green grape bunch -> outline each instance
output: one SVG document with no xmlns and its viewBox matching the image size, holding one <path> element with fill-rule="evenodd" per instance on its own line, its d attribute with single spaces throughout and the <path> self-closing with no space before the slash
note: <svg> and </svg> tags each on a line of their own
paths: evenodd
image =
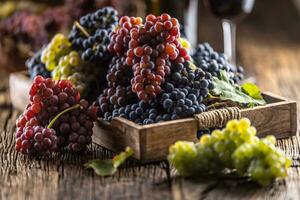
<svg viewBox="0 0 300 200">
<path fill-rule="evenodd" d="M 278 177 L 283 177 L 287 176 L 287 169 L 291 164 L 291 160 L 285 157 L 281 151 L 275 147 L 276 140 L 274 136 L 267 136 L 267 137 L 257 141 L 257 142 L 250 144 L 246 143 L 242 145 L 235 151 L 233 155 L 234 165 L 238 172 L 243 175 L 244 174 L 248 175 L 253 180 L 264 186 L 268 185 L 270 183 Z"/>
<path fill-rule="evenodd" d="M 71 51 L 70 53 L 60 58 L 58 64 L 54 69 L 52 73 L 53 79 L 56 80 L 68 80 L 72 82 L 74 86 L 81 95 L 85 93 L 87 90 L 87 84 L 89 83 L 90 75 L 87 74 L 86 71 L 84 64 L 81 59 L 79 53 L 75 51 Z"/>
<path fill-rule="evenodd" d="M 46 70 L 53 71 L 56 66 L 57 66 L 59 61 L 61 57 L 67 55 L 71 50 L 71 44 L 67 37 L 62 34 L 56 34 L 52 39 L 50 42 L 43 51 L 41 56 L 41 60 L 43 64 L 45 64 L 46 67 L 48 69 Z"/>
<path fill-rule="evenodd" d="M 76 89 L 82 96 L 86 96 L 89 92 L 89 87 L 91 83 L 95 80 L 95 75 L 99 74 L 92 63 L 82 61 L 81 56 L 79 52 L 73 50 L 71 43 L 65 35 L 61 34 L 56 34 L 50 42 L 42 52 L 41 59 L 42 63 L 44 63 L 46 68 L 50 71 L 52 76 L 54 80 L 67 80 L 71 81 Z"/>
<path fill-rule="evenodd" d="M 169 162 L 172 163 L 179 173 L 184 176 L 200 176 L 204 174 L 220 174 L 227 170 L 231 171 L 236 170 L 239 175 L 244 176 L 248 176 L 253 180 L 264 186 L 269 184 L 278 178 L 286 177 L 287 173 L 287 169 L 291 164 L 291 160 L 284 155 L 280 150 L 275 147 L 276 140 L 274 136 L 267 136 L 266 138 L 260 139 L 256 136 L 256 130 L 250 123 L 249 119 L 244 118 L 240 120 L 233 120 L 229 121 L 223 130 L 214 130 L 211 135 L 206 134 L 201 137 L 198 143 L 179 141 L 170 147 L 168 158 Z"/>
</svg>

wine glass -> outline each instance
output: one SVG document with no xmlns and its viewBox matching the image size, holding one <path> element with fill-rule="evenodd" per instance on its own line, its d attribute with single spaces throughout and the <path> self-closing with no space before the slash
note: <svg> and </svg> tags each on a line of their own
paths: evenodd
<svg viewBox="0 0 300 200">
<path fill-rule="evenodd" d="M 244 17 L 252 11 L 255 1 L 256 0 L 204 0 L 204 3 L 207 8 L 209 8 L 214 15 L 222 19 L 222 23 L 224 39 L 224 52 L 227 57 L 232 65 L 236 66 L 236 23 L 241 21 Z"/>
</svg>

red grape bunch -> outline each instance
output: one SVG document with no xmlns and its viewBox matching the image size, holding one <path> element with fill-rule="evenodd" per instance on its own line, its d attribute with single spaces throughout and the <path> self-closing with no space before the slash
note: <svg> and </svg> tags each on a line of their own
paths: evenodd
<svg viewBox="0 0 300 200">
<path fill-rule="evenodd" d="M 91 143 L 91 139 L 93 124 L 97 117 L 97 107 L 93 106 L 90 106 L 86 100 L 80 100 L 80 96 L 69 81 L 64 80 L 56 81 L 50 78 L 44 78 L 40 76 L 36 76 L 29 92 L 30 102 L 22 114 L 17 120 L 16 143 L 16 150 L 24 154 L 37 155 L 43 155 L 50 152 L 59 151 L 66 147 L 70 150 L 75 152 L 82 151 Z"/>
<path fill-rule="evenodd" d="M 111 34 L 111 42 L 108 47 L 110 51 L 115 53 L 120 56 L 125 54 L 126 58 L 126 64 L 132 67 L 134 77 L 131 79 L 132 91 L 136 93 L 139 99 L 143 100 L 145 102 L 155 98 L 161 91 L 161 85 L 165 80 L 165 76 L 170 73 L 170 66 L 167 61 L 173 61 L 176 63 L 182 63 L 185 61 L 190 59 L 186 49 L 182 46 L 179 40 L 180 34 L 180 28 L 177 19 L 171 17 L 167 14 L 163 14 L 159 16 L 148 15 L 144 24 L 142 24 L 141 18 L 137 18 L 124 16 L 120 19 L 118 28 L 113 32 Z"/>
</svg>

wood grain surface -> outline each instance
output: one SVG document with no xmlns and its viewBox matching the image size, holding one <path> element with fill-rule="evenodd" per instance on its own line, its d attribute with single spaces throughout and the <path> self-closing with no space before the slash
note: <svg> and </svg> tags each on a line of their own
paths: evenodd
<svg viewBox="0 0 300 200">
<path fill-rule="evenodd" d="M 289 169 L 287 178 L 273 184 L 266 188 L 260 188 L 249 180 L 228 178 L 224 179 L 209 179 L 189 180 L 177 176 L 175 170 L 164 162 L 145 165 L 139 165 L 133 162 L 129 162 L 113 176 L 104 178 L 96 176 L 92 171 L 84 169 L 83 163 L 92 158 L 108 158 L 112 156 L 110 152 L 96 145 L 92 145 L 86 155 L 74 155 L 66 153 L 59 155 L 55 155 L 46 161 L 25 157 L 16 153 L 14 149 L 14 142 L 15 120 L 20 113 L 12 108 L 8 92 L 8 74 L 1 71 L 0 76 L 0 200 L 7 200 L 76 199 L 138 199 L 161 199 L 165 200 L 172 199 L 178 200 L 189 199 L 273 199 L 300 199 L 300 139 L 298 135 L 288 139 L 278 140 L 277 146 L 293 159 L 293 166 Z M 300 101 L 300 67 L 299 16 L 286 8 L 280 0 L 267 0 L 268 3 L 272 3 L 272 12 L 262 11 L 256 8 L 257 14 L 250 18 L 239 28 L 238 47 L 238 55 L 241 64 L 245 66 L 248 74 L 255 75 L 257 83 L 263 90 L 272 92 L 295 100 Z M 268 13 L 276 15 L 267 19 L 262 14 Z M 264 29 L 265 21 L 271 24 L 269 29 Z M 205 40 L 210 37 L 208 33 L 202 35 Z M 276 2 L 279 3 L 279 12 L 276 11 Z M 267 1 L 257 1 L 258 6 Z M 211 34 L 210 41 L 214 40 L 215 35 Z M 299 106 L 296 112 L 300 113 Z M 206 27 L 204 22 L 201 27 Z M 283 21 L 283 18 L 291 21 Z M 296 17 L 297 21 L 293 21 Z"/>
</svg>

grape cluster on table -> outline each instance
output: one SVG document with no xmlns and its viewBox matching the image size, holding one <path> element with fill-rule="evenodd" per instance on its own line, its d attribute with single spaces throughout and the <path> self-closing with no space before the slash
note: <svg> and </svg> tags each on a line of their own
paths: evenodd
<svg viewBox="0 0 300 200">
<path fill-rule="evenodd" d="M 84 151 L 87 145 L 91 143 L 92 139 L 91 139 L 93 124 L 97 117 L 97 107 L 88 105 L 90 104 L 84 99 L 80 100 L 80 95 L 72 85 L 71 82 L 65 80 L 55 81 L 50 78 L 44 78 L 40 76 L 36 76 L 29 92 L 30 102 L 22 114 L 18 118 L 16 123 L 17 127 L 16 136 L 16 150 L 24 154 L 43 155 L 43 154 L 55 151 L 59 151 L 65 148 L 75 152 Z M 50 121 L 63 111 L 78 105 L 78 108 L 65 113 L 57 119 L 51 127 L 45 128 L 49 125 Z"/>
<path fill-rule="evenodd" d="M 275 147 L 276 140 L 274 136 L 270 136 L 260 139 L 256 136 L 256 129 L 251 125 L 249 120 L 245 118 L 239 121 L 235 120 L 229 121 L 223 130 L 215 130 L 210 134 L 204 134 L 198 143 L 179 141 L 170 147 L 168 159 L 174 166 L 181 175 L 193 177 L 210 174 L 218 174 L 227 170 L 236 170 L 240 176 L 248 176 L 253 180 L 264 186 L 268 185 L 277 178 L 285 177 L 287 174 L 287 169 L 291 164 L 291 160 L 285 156 L 282 152 Z"/>
</svg>

